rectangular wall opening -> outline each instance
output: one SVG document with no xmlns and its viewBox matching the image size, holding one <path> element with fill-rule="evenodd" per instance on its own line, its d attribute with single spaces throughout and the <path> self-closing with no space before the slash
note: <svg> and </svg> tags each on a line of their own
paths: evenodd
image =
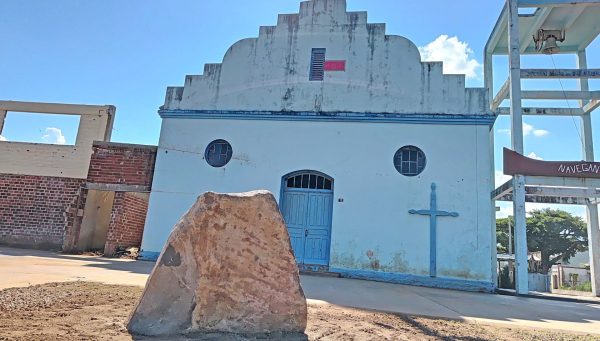
<svg viewBox="0 0 600 341">
<path fill-rule="evenodd" d="M 6 116 L 3 128 L 0 132 L 0 139 L 13 142 L 19 142 L 36 143 L 58 145 L 75 145 L 78 130 L 80 121 L 80 115 L 36 113 L 13 112 L 9 111 Z"/>
</svg>

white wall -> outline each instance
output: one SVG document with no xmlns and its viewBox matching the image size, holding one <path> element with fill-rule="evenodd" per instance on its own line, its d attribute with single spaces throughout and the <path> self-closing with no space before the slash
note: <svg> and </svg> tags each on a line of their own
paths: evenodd
<svg viewBox="0 0 600 341">
<path fill-rule="evenodd" d="M 429 209 L 430 183 L 436 182 L 438 186 L 438 209 L 459 212 L 459 218 L 443 217 L 438 222 L 438 276 L 445 277 L 491 281 L 493 271 L 491 265 L 492 229 L 490 225 L 491 208 L 490 193 L 492 177 L 489 149 L 489 127 L 485 125 L 442 125 L 391 123 L 238 120 L 230 119 L 178 119 L 168 118 L 163 121 L 148 217 L 142 247 L 144 251 L 160 251 L 173 226 L 194 202 L 197 196 L 206 191 L 233 192 L 267 189 L 279 198 L 282 176 L 294 171 L 308 169 L 324 172 L 335 179 L 331 259 L 331 267 L 370 269 L 366 252 L 373 251 L 384 271 L 427 275 L 429 271 L 429 217 L 408 214 L 409 209 Z M 393 166 L 393 157 L 398 148 L 407 145 L 416 145 L 426 153 L 427 167 L 418 177 L 404 177 Z M 233 159 L 223 168 L 212 168 L 203 159 L 206 146 L 215 139 L 226 139 L 233 146 Z"/>
<path fill-rule="evenodd" d="M 226 53 L 221 64 L 206 64 L 203 75 L 191 75 L 186 77 L 184 87 L 168 88 L 164 109 L 201 110 L 309 111 L 326 112 L 335 111 L 386 113 L 476 114 L 488 111 L 485 89 L 465 89 L 465 75 L 442 75 L 442 62 L 422 63 L 417 46 L 406 38 L 385 33 L 385 24 L 368 24 L 366 12 L 346 12 L 346 0 L 314 0 L 301 3 L 299 14 L 279 15 L 277 26 L 264 26 L 260 28 L 258 38 L 244 39 L 234 44 Z M 312 48 L 326 48 L 326 60 L 346 60 L 346 72 L 326 72 L 325 81 L 308 81 Z"/>
<path fill-rule="evenodd" d="M 110 141 L 116 108 L 110 105 L 102 106 L 47 103 L 6 101 L 0 101 L 0 121 L 3 121 L 7 112 L 32 112 L 37 113 L 79 115 L 80 119 L 75 145 L 50 145 L 46 144 L 0 141 L 0 173 L 9 174 L 78 178 L 83 179 L 87 178 L 90 161 L 93 150 L 92 146 L 94 141 Z M 0 124 L 0 135 L 3 128 Z"/>
</svg>

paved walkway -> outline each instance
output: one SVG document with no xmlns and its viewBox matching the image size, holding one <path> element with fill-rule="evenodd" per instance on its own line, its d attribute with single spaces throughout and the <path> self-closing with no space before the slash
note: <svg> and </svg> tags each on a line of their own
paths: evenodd
<svg viewBox="0 0 600 341">
<path fill-rule="evenodd" d="M 600 304 L 574 303 L 537 299 L 474 293 L 399 285 L 367 281 L 311 276 L 302 276 L 302 285 L 308 299 L 313 303 L 328 303 L 343 306 L 417 315 L 466 320 L 479 323 L 508 324 L 513 326 L 555 329 L 600 334 Z M 149 262 L 134 261 L 85 256 L 77 256 L 41 251 L 16 249 L 0 247 L 0 289 L 13 287 L 64 281 L 93 281 L 111 284 L 137 285 L 143 286 L 154 264 Z"/>
</svg>

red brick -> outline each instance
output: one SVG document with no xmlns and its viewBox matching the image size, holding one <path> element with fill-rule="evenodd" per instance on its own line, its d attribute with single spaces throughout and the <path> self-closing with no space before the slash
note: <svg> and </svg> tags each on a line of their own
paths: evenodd
<svg viewBox="0 0 600 341">
<path fill-rule="evenodd" d="M 23 175 L 0 174 L 0 244 L 4 244 L 49 249 L 60 249 L 63 243 L 63 237 L 66 230 L 73 224 L 76 217 L 68 209 L 75 206 L 85 181 L 80 179 Z"/>
</svg>

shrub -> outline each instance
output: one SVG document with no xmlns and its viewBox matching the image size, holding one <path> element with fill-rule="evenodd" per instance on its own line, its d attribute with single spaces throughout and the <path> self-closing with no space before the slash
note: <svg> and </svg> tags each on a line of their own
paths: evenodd
<svg viewBox="0 0 600 341">
<path fill-rule="evenodd" d="M 562 290 L 570 290 L 575 291 L 590 292 L 592 291 L 592 287 L 591 282 L 586 282 L 573 286 L 566 285 L 560 286 L 561 291 Z"/>
</svg>

